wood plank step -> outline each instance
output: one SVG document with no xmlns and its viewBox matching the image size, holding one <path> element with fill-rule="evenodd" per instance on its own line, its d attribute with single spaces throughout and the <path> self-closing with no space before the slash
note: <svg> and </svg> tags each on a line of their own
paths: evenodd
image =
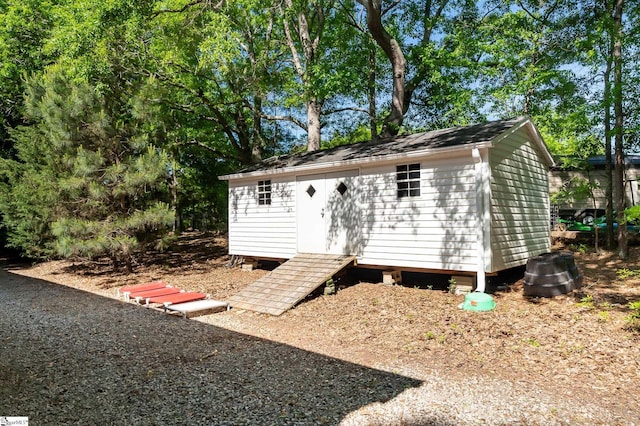
<svg viewBox="0 0 640 426">
<path fill-rule="evenodd" d="M 179 312 L 184 318 L 188 318 L 193 313 L 202 313 L 210 311 L 226 310 L 229 306 L 227 302 L 208 299 L 203 300 L 199 300 L 169 305 L 164 307 L 165 311 L 169 310 L 170 311 Z"/>
<path fill-rule="evenodd" d="M 157 281 L 149 283 L 136 285 L 122 287 L 117 289 L 117 297 L 119 297 L 137 291 L 143 291 L 162 288 L 167 287 L 167 284 L 161 281 Z"/>
</svg>

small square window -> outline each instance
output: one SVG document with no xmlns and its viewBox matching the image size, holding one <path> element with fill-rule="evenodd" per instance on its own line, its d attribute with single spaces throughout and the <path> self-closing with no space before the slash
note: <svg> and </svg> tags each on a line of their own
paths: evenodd
<svg viewBox="0 0 640 426">
<path fill-rule="evenodd" d="M 348 189 L 348 187 L 342 182 L 341 182 L 336 189 L 340 194 L 344 196 L 344 195 Z"/>
<path fill-rule="evenodd" d="M 398 198 L 412 197 L 416 197 L 420 196 L 420 163 L 413 163 L 415 164 L 402 165 L 398 165 L 396 169 L 397 195 Z"/>
<path fill-rule="evenodd" d="M 258 181 L 258 205 L 271 205 L 271 180 Z"/>
</svg>

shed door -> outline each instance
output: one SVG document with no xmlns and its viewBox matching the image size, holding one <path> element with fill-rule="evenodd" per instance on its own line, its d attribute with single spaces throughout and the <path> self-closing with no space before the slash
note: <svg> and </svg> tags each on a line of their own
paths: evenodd
<svg viewBox="0 0 640 426">
<path fill-rule="evenodd" d="M 356 254 L 357 248 L 348 232 L 353 232 L 359 225 L 358 220 L 354 220 L 354 211 L 355 205 L 354 192 L 355 180 L 359 173 L 357 169 L 340 172 L 298 177 L 297 186 L 298 253 L 309 253 Z"/>
<path fill-rule="evenodd" d="M 361 226 L 361 213 L 356 195 L 357 193 L 359 171 L 357 169 L 326 174 L 326 202 L 325 215 L 327 248 L 326 252 L 332 254 L 358 255 L 361 244 L 360 232 Z"/>
<path fill-rule="evenodd" d="M 325 220 L 326 196 L 325 189 L 326 183 L 324 174 L 298 177 L 297 181 L 297 244 L 299 253 L 325 253 L 326 249 L 326 224 Z"/>
</svg>

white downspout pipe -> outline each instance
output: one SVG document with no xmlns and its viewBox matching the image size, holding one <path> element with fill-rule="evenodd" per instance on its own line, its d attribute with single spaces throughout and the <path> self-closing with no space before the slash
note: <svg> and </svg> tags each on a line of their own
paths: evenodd
<svg viewBox="0 0 640 426">
<path fill-rule="evenodd" d="M 485 292 L 486 288 L 485 259 L 485 192 L 484 163 L 479 149 L 475 148 L 471 150 L 474 163 L 476 186 L 475 184 L 476 200 L 476 219 L 477 241 L 477 258 L 476 281 L 476 292 Z"/>
</svg>

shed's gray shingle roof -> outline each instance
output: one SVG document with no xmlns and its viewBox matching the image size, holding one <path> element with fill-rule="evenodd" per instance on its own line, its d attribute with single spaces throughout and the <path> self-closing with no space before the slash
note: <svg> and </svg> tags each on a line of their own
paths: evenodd
<svg viewBox="0 0 640 426">
<path fill-rule="evenodd" d="M 488 122 L 469 126 L 451 128 L 399 136 L 374 142 L 370 141 L 335 147 L 330 149 L 311 152 L 273 157 L 238 171 L 237 174 L 265 171 L 274 169 L 296 167 L 311 163 L 316 164 L 355 160 L 372 157 L 384 156 L 417 150 L 432 149 L 434 150 L 459 146 L 472 145 L 490 142 L 505 131 L 522 121 L 524 116 L 512 119 Z"/>
</svg>

